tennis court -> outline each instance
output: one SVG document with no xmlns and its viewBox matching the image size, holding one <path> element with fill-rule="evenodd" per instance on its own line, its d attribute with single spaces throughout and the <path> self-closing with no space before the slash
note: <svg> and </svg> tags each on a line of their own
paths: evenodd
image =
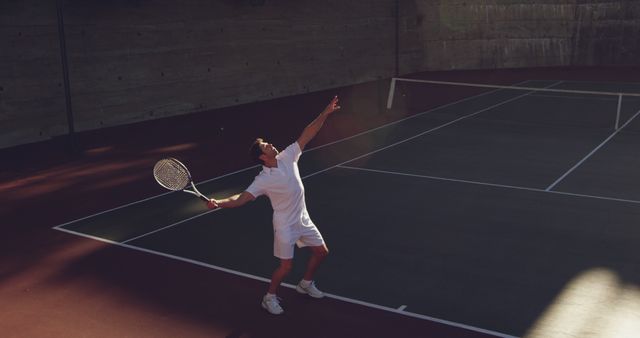
<svg viewBox="0 0 640 338">
<path fill-rule="evenodd" d="M 614 96 L 492 88 L 462 90 L 458 97 L 407 118 L 305 151 L 300 161 L 309 212 L 323 234 L 332 253 L 317 275 L 319 287 L 331 297 L 498 336 L 544 336 L 546 330 L 570 330 L 572 321 L 582 321 L 581 331 L 590 325 L 605 325 L 607 310 L 637 317 L 637 311 L 624 302 L 638 296 L 631 286 L 640 282 L 637 221 L 640 217 L 640 159 L 634 151 L 640 144 L 640 120 L 635 118 L 640 108 L 638 97 L 627 97 L 623 101 Z M 239 209 L 207 210 L 202 201 L 182 193 L 167 193 L 54 227 L 59 230 L 267 282 L 276 263 L 272 253 L 271 207 L 265 197 Z M 244 190 L 260 169 L 256 166 L 198 183 L 199 191 L 220 198 Z M 419 93 L 455 92 L 445 85 L 398 81 L 393 92 L 393 107 L 416 107 L 424 100 Z M 538 80 L 519 83 L 523 87 L 589 91 L 638 92 L 639 84 L 594 83 Z M 287 282 L 295 284 L 304 269 L 304 259 L 297 259 Z M 550 311 L 554 311 L 553 321 L 545 321 Z M 305 250 L 298 250 L 295 257 L 305 256 Z"/>
</svg>

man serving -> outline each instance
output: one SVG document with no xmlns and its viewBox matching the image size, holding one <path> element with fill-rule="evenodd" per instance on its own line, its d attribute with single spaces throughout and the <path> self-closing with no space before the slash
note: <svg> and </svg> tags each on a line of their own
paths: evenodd
<svg viewBox="0 0 640 338">
<path fill-rule="evenodd" d="M 295 243 L 300 247 L 308 247 L 312 254 L 309 260 L 303 278 L 296 287 L 297 291 L 315 298 L 321 298 L 325 295 L 314 285 L 313 276 L 319 265 L 328 254 L 328 249 L 319 231 L 310 218 L 306 208 L 304 188 L 298 167 L 298 161 L 307 143 L 314 138 L 323 125 L 326 119 L 334 112 L 340 109 L 336 95 L 322 112 L 304 129 L 297 141 L 290 145 L 284 150 L 280 152 L 271 144 L 260 138 L 255 140 L 250 149 L 251 155 L 256 162 L 263 165 L 262 170 L 255 178 L 251 185 L 243 192 L 224 199 L 210 199 L 209 208 L 232 208 L 241 206 L 262 195 L 266 195 L 270 200 L 273 210 L 274 246 L 274 256 L 280 259 L 280 265 L 273 273 L 267 294 L 263 297 L 262 307 L 272 314 L 280 314 L 284 312 L 276 295 L 277 288 L 291 270 Z"/>
</svg>

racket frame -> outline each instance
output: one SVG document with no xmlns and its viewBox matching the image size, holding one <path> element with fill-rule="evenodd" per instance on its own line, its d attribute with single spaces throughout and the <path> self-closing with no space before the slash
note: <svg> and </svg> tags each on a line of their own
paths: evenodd
<svg viewBox="0 0 640 338">
<path fill-rule="evenodd" d="M 181 167 L 183 168 L 187 175 L 188 181 L 187 185 L 181 189 L 172 189 L 168 187 L 158 180 L 158 179 L 154 174 L 154 177 L 159 184 L 165 188 L 172 191 L 181 191 L 189 193 L 201 199 L 206 202 L 210 202 L 210 199 L 200 192 L 199 192 L 194 183 L 190 172 L 187 167 L 183 163 L 178 160 L 174 158 L 166 158 L 157 162 L 164 161 L 169 161 L 177 163 Z M 191 184 L 192 191 L 186 188 Z"/>
</svg>

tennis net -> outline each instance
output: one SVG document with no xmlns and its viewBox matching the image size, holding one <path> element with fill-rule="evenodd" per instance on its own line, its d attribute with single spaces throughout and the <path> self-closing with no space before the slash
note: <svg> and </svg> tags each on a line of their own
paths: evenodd
<svg viewBox="0 0 640 338">
<path fill-rule="evenodd" d="M 629 83 L 623 84 L 556 81 L 526 81 L 513 86 L 399 78 L 394 78 L 391 83 L 386 108 L 403 110 L 410 114 L 429 111 L 443 118 L 455 118 L 473 113 L 480 112 L 475 118 L 494 120 L 498 122 L 574 128 L 593 128 L 613 130 L 624 132 L 640 132 L 640 118 L 636 119 L 640 109 L 640 84 Z"/>
</svg>

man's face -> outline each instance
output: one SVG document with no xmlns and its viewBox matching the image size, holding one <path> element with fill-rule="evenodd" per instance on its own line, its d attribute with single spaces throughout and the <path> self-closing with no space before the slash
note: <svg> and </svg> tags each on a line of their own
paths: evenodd
<svg viewBox="0 0 640 338">
<path fill-rule="evenodd" d="M 259 143 L 260 150 L 261 148 L 262 153 L 268 157 L 275 157 L 279 152 L 273 145 L 267 142 L 263 141 Z"/>
</svg>

